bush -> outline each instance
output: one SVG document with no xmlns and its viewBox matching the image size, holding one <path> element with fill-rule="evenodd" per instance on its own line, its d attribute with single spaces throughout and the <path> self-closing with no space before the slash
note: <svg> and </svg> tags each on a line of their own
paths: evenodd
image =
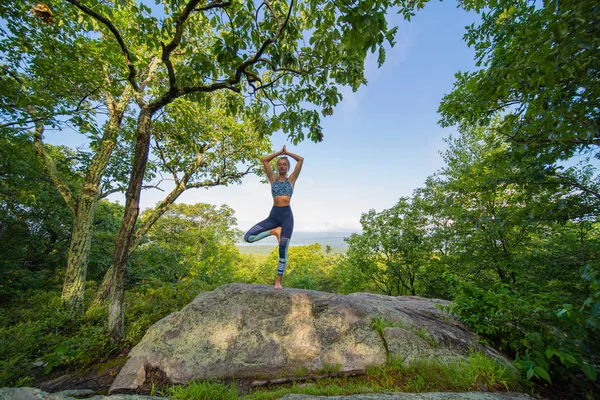
<svg viewBox="0 0 600 400">
<path fill-rule="evenodd" d="M 60 292 L 40 290 L 21 292 L 10 308 L 3 309 L 0 313 L 1 322 L 0 331 L 0 386 L 22 386 L 31 382 L 35 367 L 33 363 L 41 364 L 41 373 L 46 374 L 59 367 L 82 369 L 107 360 L 122 351 L 124 347 L 131 347 L 138 343 L 151 325 L 167 315 L 180 309 L 191 301 L 201 290 L 212 289 L 192 281 L 173 284 L 158 282 L 150 282 L 126 293 L 125 318 L 125 340 L 118 346 L 112 346 L 108 344 L 107 305 L 88 310 L 84 315 L 73 314 L 61 307 Z M 91 300 L 93 296 L 92 289 L 87 289 L 86 299 Z"/>
<path fill-rule="evenodd" d="M 102 360 L 115 351 L 107 347 L 106 318 L 100 322 L 95 318 L 74 314 L 61 307 L 60 292 L 38 290 L 19 293 L 18 301 L 14 302 L 12 308 L 4 310 L 0 336 L 0 386 L 10 385 L 17 386 L 26 384 L 32 380 L 27 377 L 34 368 L 33 362 L 41 362 L 44 374 L 59 366 L 71 366 L 84 367 Z M 89 298 L 92 293 L 86 293 Z"/>
<path fill-rule="evenodd" d="M 476 333 L 481 335 L 492 345 L 516 359 L 515 363 L 523 372 L 527 379 L 537 378 L 545 380 L 550 383 L 554 380 L 565 381 L 572 380 L 578 369 L 594 382 L 597 377 L 594 355 L 598 345 L 598 321 L 600 306 L 594 309 L 593 304 L 598 304 L 599 290 L 594 291 L 595 297 L 589 297 L 582 306 L 576 307 L 570 304 L 561 304 L 554 293 L 550 293 L 540 290 L 536 293 L 522 293 L 511 287 L 499 284 L 490 289 L 486 290 L 450 278 L 458 291 L 453 304 L 448 310 L 454 313 Z M 592 274 L 587 274 L 593 279 Z"/>
</svg>

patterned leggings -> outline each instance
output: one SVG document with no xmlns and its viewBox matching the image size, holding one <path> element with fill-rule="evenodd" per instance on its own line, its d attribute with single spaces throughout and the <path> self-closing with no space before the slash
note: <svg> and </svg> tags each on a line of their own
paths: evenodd
<svg viewBox="0 0 600 400">
<path fill-rule="evenodd" d="M 255 225 L 245 234 L 244 239 L 245 241 L 250 243 L 258 241 L 270 235 L 270 230 L 277 227 L 282 227 L 279 247 L 278 276 L 282 276 L 285 271 L 287 259 L 287 251 L 293 230 L 294 222 L 292 211 L 290 206 L 279 207 L 273 206 L 268 218 Z"/>
</svg>

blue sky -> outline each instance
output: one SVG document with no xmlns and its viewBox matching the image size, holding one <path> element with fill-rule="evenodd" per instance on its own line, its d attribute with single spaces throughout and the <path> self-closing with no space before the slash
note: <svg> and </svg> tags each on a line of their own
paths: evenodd
<svg viewBox="0 0 600 400">
<path fill-rule="evenodd" d="M 288 150 L 305 157 L 303 170 L 297 182 L 292 202 L 296 231 L 359 231 L 361 214 L 371 209 L 379 211 L 391 207 L 403 196 L 410 196 L 415 189 L 423 185 L 425 179 L 444 165 L 439 152 L 446 147 L 442 139 L 455 131 L 439 127 L 437 110 L 442 97 L 451 91 L 456 71 L 474 70 L 473 52 L 462 40 L 466 26 L 478 20 L 477 16 L 456 8 L 456 2 L 450 1 L 444 2 L 432 1 L 409 22 L 396 15 L 390 17 L 390 21 L 399 24 L 396 46 L 387 51 L 387 61 L 378 70 L 375 55 L 368 58 L 366 77 L 369 82 L 355 93 L 348 89 L 343 91 L 344 98 L 331 117 L 323 119 L 324 141 L 320 143 L 305 142 L 293 147 L 283 134 L 274 134 L 273 139 L 274 148 L 279 149 L 286 143 Z M 253 175 L 238 186 L 186 192 L 179 201 L 187 203 L 204 202 L 218 205 L 227 204 L 235 210 L 240 230 L 246 230 L 267 216 L 272 204 L 270 188 Z M 149 207 L 159 200 L 160 194 L 154 198 L 146 192 L 142 206 Z"/>
<path fill-rule="evenodd" d="M 343 89 L 343 100 L 334 111 L 333 115 L 323 119 L 324 141 L 320 143 L 305 142 L 293 147 L 282 132 L 272 135 L 274 149 L 280 149 L 285 143 L 289 150 L 305 158 L 304 168 L 297 182 L 292 202 L 296 231 L 311 232 L 343 231 L 348 232 L 360 231 L 360 215 L 372 208 L 378 211 L 391 207 L 403 196 L 410 196 L 415 189 L 423 185 L 425 179 L 444 165 L 439 152 L 446 147 L 442 139 L 456 130 L 439 128 L 437 110 L 442 97 L 451 91 L 456 71 L 474 70 L 473 52 L 462 40 L 466 26 L 478 20 L 477 15 L 457 9 L 455 1 L 440 2 L 433 0 L 409 22 L 405 21 L 398 15 L 389 15 L 389 23 L 399 26 L 395 47 L 387 49 L 387 60 L 381 68 L 377 68 L 377 55 L 370 55 L 367 61 L 366 76 L 368 84 L 354 93 L 349 89 Z M 249 176 L 239 185 L 187 191 L 179 198 L 178 203 L 194 203 L 227 204 L 235 210 L 239 228 L 244 231 L 267 216 L 272 205 L 272 199 L 269 186 L 260 182 L 257 176 Z M 141 209 L 152 207 L 171 189 L 164 186 L 164 192 L 156 190 L 142 192 Z M 64 131 L 53 138 L 49 131 L 46 139 L 51 143 L 65 142 L 66 137 Z M 110 199 L 124 204 L 124 196 L 114 195 Z"/>
</svg>

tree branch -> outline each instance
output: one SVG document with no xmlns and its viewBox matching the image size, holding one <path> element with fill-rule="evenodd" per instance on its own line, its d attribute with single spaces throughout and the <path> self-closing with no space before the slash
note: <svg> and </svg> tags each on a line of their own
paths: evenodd
<svg viewBox="0 0 600 400">
<path fill-rule="evenodd" d="M 600 200 L 600 193 L 591 189 L 588 187 L 581 184 L 576 180 L 561 174 L 556 174 L 555 176 L 568 184 L 577 188 L 581 190 L 586 193 L 590 194 L 596 198 L 596 199 Z"/>
<path fill-rule="evenodd" d="M 123 192 L 126 190 L 123 188 L 113 188 L 115 189 L 111 189 L 105 192 L 99 192 L 98 199 L 103 199 L 114 193 Z"/>
<path fill-rule="evenodd" d="M 59 176 L 55 163 L 51 156 L 45 151 L 43 144 L 43 140 L 44 124 L 40 121 L 36 121 L 35 124 L 36 125 L 34 133 L 34 145 L 41 159 L 45 169 L 50 178 L 65 201 L 67 206 L 73 215 L 75 215 L 75 201 L 71 191 Z M 30 106 L 28 112 L 33 115 L 35 114 L 35 110 Z"/>
<path fill-rule="evenodd" d="M 110 20 L 87 7 L 81 4 L 76 0 L 67 0 L 67 1 L 105 25 L 113 34 L 122 50 L 125 57 L 127 66 L 129 71 L 128 80 L 137 93 L 141 91 L 135 79 L 137 74 L 131 55 L 124 41 L 119 32 Z"/>
<path fill-rule="evenodd" d="M 250 66 L 256 64 L 261 58 L 268 46 L 276 42 L 283 32 L 290 18 L 295 0 L 291 0 L 287 15 L 283 22 L 278 20 L 278 30 L 274 36 L 264 41 L 261 46 L 252 57 L 241 63 L 236 70 L 233 77 L 224 82 L 215 83 L 208 85 L 189 86 L 180 89 L 176 87 L 176 80 L 174 75 L 174 71 L 169 71 L 170 90 L 148 106 L 152 114 L 176 98 L 192 93 L 197 93 L 202 92 L 206 93 L 216 91 L 222 89 L 228 89 L 237 93 L 241 92 L 240 88 L 234 86 L 241 82 L 241 78 L 243 74 L 247 73 L 246 69 Z M 168 44 L 163 46 L 163 53 L 162 58 L 168 69 L 171 68 L 170 63 L 170 54 L 180 43 L 183 30 L 183 24 L 192 12 L 199 1 L 194 0 L 187 4 L 185 11 L 177 18 L 175 38 Z M 214 8 L 218 5 L 223 8 L 227 3 L 214 2 Z"/>
<path fill-rule="evenodd" d="M 252 171 L 252 167 L 248 167 L 246 170 L 235 174 L 225 174 L 220 176 L 215 180 L 207 180 L 188 185 L 188 188 L 205 188 L 228 184 L 232 180 L 241 178 L 248 174 Z"/>
<path fill-rule="evenodd" d="M 158 151 L 158 154 L 162 162 L 164 167 L 172 174 L 177 185 L 179 185 L 179 179 L 175 170 L 171 168 L 158 141 L 158 140 L 155 139 L 155 146 Z"/>
<path fill-rule="evenodd" d="M 158 65 L 159 59 L 158 57 L 153 57 L 148 67 L 147 75 L 141 85 L 141 89 L 143 90 L 155 76 L 156 69 Z"/>
<path fill-rule="evenodd" d="M 236 69 L 235 78 L 229 81 L 233 84 L 240 82 L 241 76 L 247 67 L 256 63 L 260 60 L 263 54 L 266 50 L 268 46 L 274 43 L 278 40 L 289 20 L 294 4 L 294 0 L 291 0 L 288 11 L 288 13 L 282 24 L 278 18 L 278 30 L 274 36 L 264 41 L 262 45 L 259 50 L 255 53 L 253 57 L 249 59 L 244 62 Z M 270 6 L 266 1 L 265 4 L 273 11 Z M 274 14 L 275 18 L 278 17 Z"/>
<path fill-rule="evenodd" d="M 183 25 L 195 9 L 196 6 L 201 0 L 191 0 L 186 6 L 183 12 L 178 17 L 175 24 L 175 33 L 173 39 L 166 45 L 161 42 L 162 52 L 161 59 L 167 68 L 169 79 L 169 85 L 170 87 L 169 92 L 175 92 L 177 84 L 174 69 L 170 58 L 171 54 L 176 48 L 180 44 L 183 33 Z"/>
<path fill-rule="evenodd" d="M 229 6 L 233 3 L 230 1 L 223 2 L 221 1 L 216 1 L 211 3 L 210 3 L 203 7 L 197 8 L 194 9 L 195 12 L 207 11 L 211 9 L 220 8 L 224 8 Z"/>
<path fill-rule="evenodd" d="M 527 145 L 535 143 L 567 144 L 576 145 L 583 145 L 587 146 L 592 145 L 600 146 L 600 138 L 590 139 L 586 140 L 574 138 L 570 139 L 559 139 L 561 138 L 554 139 L 546 137 L 541 137 L 528 139 L 520 138 L 516 137 L 516 135 L 512 135 L 495 128 L 497 132 L 508 138 L 515 143 Z"/>
</svg>

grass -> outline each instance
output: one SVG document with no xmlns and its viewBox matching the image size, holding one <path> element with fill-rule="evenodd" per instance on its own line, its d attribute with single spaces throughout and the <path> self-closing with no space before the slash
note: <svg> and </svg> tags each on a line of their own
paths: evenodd
<svg viewBox="0 0 600 400">
<path fill-rule="evenodd" d="M 213 382 L 193 383 L 185 387 L 170 388 L 168 395 L 175 399 L 206 399 L 211 398 L 257 400 L 272 400 L 291 393 L 323 396 L 348 395 L 362 393 L 397 392 L 463 392 L 481 390 L 501 392 L 512 390 L 521 390 L 521 379 L 518 373 L 480 353 L 473 352 L 467 359 L 447 364 L 431 360 L 422 360 L 406 366 L 398 360 L 393 360 L 386 366 L 368 368 L 364 376 L 345 376 L 316 379 L 309 383 L 300 384 L 296 382 L 283 385 L 256 388 L 252 393 L 240 396 L 232 384 L 224 384 Z"/>
<path fill-rule="evenodd" d="M 186 386 L 173 386 L 168 389 L 166 395 L 172 399 L 183 400 L 212 400 L 216 399 L 229 400 L 235 400 L 239 398 L 237 389 L 234 385 L 208 381 L 202 381 L 198 382 L 194 382 Z"/>
<path fill-rule="evenodd" d="M 392 327 L 404 328 L 404 325 L 402 321 L 392 322 L 382 317 L 377 317 L 379 318 L 374 318 L 371 322 L 371 327 L 382 336 L 383 336 L 384 330 L 385 328 Z"/>
<path fill-rule="evenodd" d="M 421 328 L 417 328 L 413 329 L 416 335 L 428 342 L 432 347 L 436 348 L 438 344 L 434 336 L 430 334 L 428 330 L 424 327 L 419 327 Z"/>
</svg>

